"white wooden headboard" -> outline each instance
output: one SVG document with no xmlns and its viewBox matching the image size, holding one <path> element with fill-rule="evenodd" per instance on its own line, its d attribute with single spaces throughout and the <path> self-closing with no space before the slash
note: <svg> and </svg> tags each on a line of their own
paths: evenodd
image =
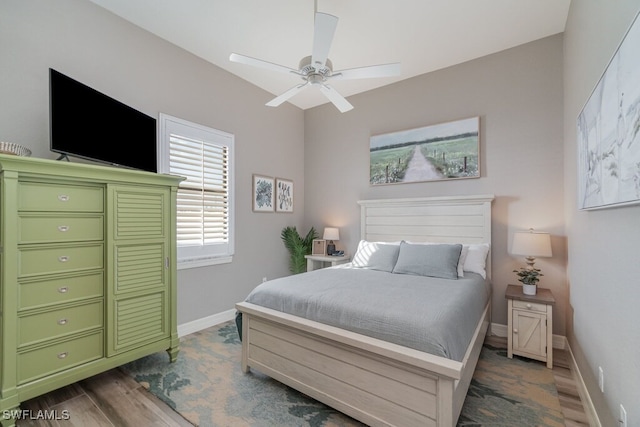
<svg viewBox="0 0 640 427">
<path fill-rule="evenodd" d="M 447 243 L 491 243 L 491 206 L 494 195 L 480 195 L 478 196 L 459 196 L 393 199 L 366 200 L 358 201 L 361 208 L 361 239 L 369 241 L 383 241 L 387 242 L 404 240 L 417 242 L 424 241 Z M 487 271 L 490 277 L 491 261 L 491 254 L 489 253 L 487 264 Z"/>
</svg>

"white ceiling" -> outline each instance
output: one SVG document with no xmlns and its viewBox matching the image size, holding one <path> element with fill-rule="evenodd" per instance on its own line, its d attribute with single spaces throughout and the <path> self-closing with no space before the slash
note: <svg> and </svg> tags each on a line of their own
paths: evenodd
<svg viewBox="0 0 640 427">
<path fill-rule="evenodd" d="M 400 77 L 337 81 L 332 79 L 331 85 L 345 97 L 480 57 L 564 31 L 570 0 L 317 0 L 317 11 L 335 15 L 339 19 L 329 56 L 336 70 L 400 61 L 402 71 Z M 302 82 L 299 77 L 231 62 L 228 55 L 234 52 L 297 69 L 300 59 L 311 54 L 313 38 L 314 0 L 90 0 L 109 11 L 262 88 L 275 96 Z M 288 101 L 304 110 L 325 103 L 327 99 L 316 88 L 308 88 Z"/>
</svg>

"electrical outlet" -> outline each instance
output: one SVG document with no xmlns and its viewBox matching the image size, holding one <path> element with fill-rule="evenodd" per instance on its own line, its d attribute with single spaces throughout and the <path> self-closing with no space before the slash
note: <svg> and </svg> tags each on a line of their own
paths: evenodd
<svg viewBox="0 0 640 427">
<path fill-rule="evenodd" d="M 267 281 L 267 277 L 266 276 L 262 278 L 262 281 L 263 283 Z"/>
<path fill-rule="evenodd" d="M 619 426 L 622 427 L 627 427 L 627 414 L 625 409 L 621 403 L 620 405 L 620 409 Z"/>
<path fill-rule="evenodd" d="M 598 378 L 598 382 L 600 391 L 603 393 L 604 393 L 604 373 L 602 367 L 599 366 L 598 369 L 598 374 L 599 372 Z"/>
</svg>

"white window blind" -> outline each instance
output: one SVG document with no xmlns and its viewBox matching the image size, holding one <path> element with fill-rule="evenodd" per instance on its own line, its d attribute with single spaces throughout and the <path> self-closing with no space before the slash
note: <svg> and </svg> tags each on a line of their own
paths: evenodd
<svg viewBox="0 0 640 427">
<path fill-rule="evenodd" d="M 167 146 L 165 150 L 161 150 L 161 170 L 171 174 L 186 177 L 180 184 L 177 195 L 177 238 L 179 267 L 208 265 L 223 262 L 229 262 L 233 252 L 233 195 L 232 191 L 233 135 L 161 114 L 162 138 Z"/>
</svg>

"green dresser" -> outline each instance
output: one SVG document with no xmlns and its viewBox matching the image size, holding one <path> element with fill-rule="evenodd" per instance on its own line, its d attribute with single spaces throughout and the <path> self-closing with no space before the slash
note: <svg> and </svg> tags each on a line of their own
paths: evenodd
<svg viewBox="0 0 640 427">
<path fill-rule="evenodd" d="M 175 361 L 178 350 L 176 310 L 176 239 L 175 232 L 176 193 L 180 177 L 100 166 L 0 155 L 0 424 L 11 427 L 16 421 L 2 416 L 18 408 L 21 402 L 152 353 L 164 350 L 168 352 L 168 361 Z"/>
</svg>

